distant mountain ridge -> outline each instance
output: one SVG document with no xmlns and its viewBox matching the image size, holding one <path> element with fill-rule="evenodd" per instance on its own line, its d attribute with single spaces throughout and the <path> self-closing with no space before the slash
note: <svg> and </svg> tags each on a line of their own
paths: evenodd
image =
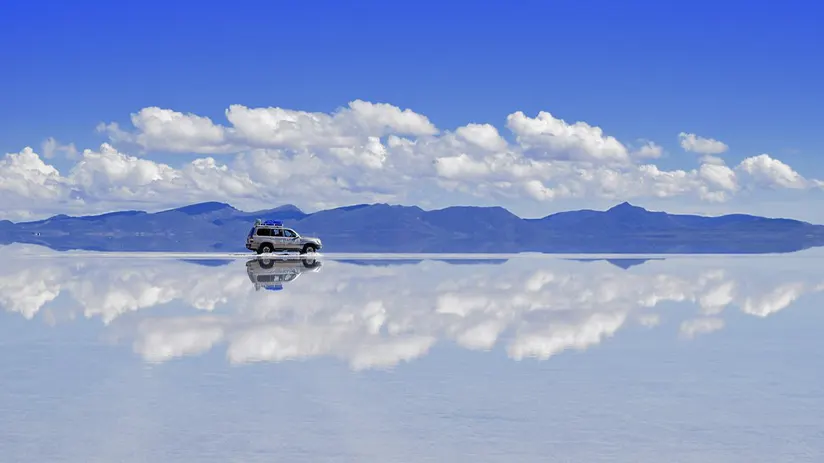
<svg viewBox="0 0 824 463">
<path fill-rule="evenodd" d="M 27 243 L 43 245 L 58 250 L 230 252 L 245 251 L 245 236 L 256 218 L 279 219 L 302 234 L 321 237 L 324 244 L 323 252 L 500 253 L 533 252 L 558 253 L 770 253 L 789 252 L 824 245 L 824 226 L 791 219 L 776 219 L 740 214 L 712 217 L 655 212 L 624 202 L 605 211 L 583 210 L 560 212 L 536 219 L 523 219 L 501 207 L 457 206 L 427 211 L 418 207 L 383 204 L 360 204 L 307 213 L 290 204 L 260 211 L 246 212 L 222 202 L 204 202 L 152 213 L 141 211 L 122 211 L 96 215 L 75 217 L 59 215 L 42 220 L 16 223 L 0 220 L 0 243 Z"/>
</svg>

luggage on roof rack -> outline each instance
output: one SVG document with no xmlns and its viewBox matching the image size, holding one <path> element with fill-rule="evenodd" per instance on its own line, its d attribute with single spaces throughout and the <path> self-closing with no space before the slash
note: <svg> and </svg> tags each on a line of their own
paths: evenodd
<svg viewBox="0 0 824 463">
<path fill-rule="evenodd" d="M 264 221 L 261 219 L 256 219 L 255 224 L 255 226 L 263 225 L 268 226 L 282 226 L 283 222 L 279 220 L 268 220 Z"/>
</svg>

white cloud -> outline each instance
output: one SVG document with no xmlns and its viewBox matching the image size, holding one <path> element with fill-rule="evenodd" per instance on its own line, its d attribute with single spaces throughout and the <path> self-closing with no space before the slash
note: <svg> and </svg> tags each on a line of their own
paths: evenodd
<svg viewBox="0 0 824 463">
<path fill-rule="evenodd" d="M 155 107 L 147 107 L 132 115 L 131 120 L 138 132 L 134 141 L 148 150 L 189 151 L 205 152 L 209 153 L 229 151 L 233 149 L 227 141 L 227 130 L 220 126 L 216 125 L 208 118 Z"/>
<path fill-rule="evenodd" d="M 555 117 L 548 112 L 542 111 L 535 118 L 531 118 L 519 111 L 507 116 L 507 127 L 514 132 L 524 149 L 529 153 L 535 153 L 542 157 L 553 159 L 568 159 L 600 162 L 605 161 L 625 162 L 629 159 L 627 148 L 615 138 L 604 134 L 600 127 L 594 127 L 581 121 L 570 124 L 563 120 Z"/>
<path fill-rule="evenodd" d="M 159 209 L 202 200 L 220 200 L 247 209 L 291 202 L 309 210 L 365 202 L 388 202 L 443 207 L 459 203 L 502 205 L 511 209 L 560 200 L 619 200 L 681 198 L 687 201 L 723 202 L 759 188 L 818 188 L 824 183 L 806 178 L 767 154 L 748 158 L 733 169 L 715 155 L 726 150 L 724 143 L 684 133 L 679 136 L 685 148 L 704 153 L 698 168 L 664 170 L 654 162 L 663 155 L 663 147 L 643 138 L 627 146 L 601 128 L 582 121 L 568 122 L 542 110 L 533 118 L 519 111 L 505 117 L 506 135 L 489 123 L 474 122 L 449 130 L 439 130 L 425 115 L 391 105 L 357 100 L 328 114 L 275 107 L 255 108 L 232 104 L 225 112 L 227 125 L 200 115 L 156 107 L 144 108 L 131 115 L 131 128 L 125 129 L 115 123 L 101 123 L 98 129 L 111 139 L 96 149 L 77 150 L 52 139 L 46 140 L 42 157 L 29 147 L 0 159 L 0 191 L 19 200 L 3 202 L 0 218 L 20 219 L 62 213 L 97 213 L 123 208 Z M 167 156 L 162 163 L 145 153 L 191 152 L 204 157 L 186 163 Z M 45 160 L 63 151 L 75 164 L 62 173 Z"/>
<path fill-rule="evenodd" d="M 721 158 L 713 155 L 705 155 L 700 158 L 700 162 L 703 164 L 721 165 L 725 165 L 725 161 Z"/>
<path fill-rule="evenodd" d="M 261 186 L 250 179 L 248 173 L 217 162 L 211 158 L 197 159 L 178 169 L 165 164 L 124 154 L 107 144 L 102 144 L 98 151 L 85 149 L 67 175 L 63 175 L 54 167 L 47 164 L 29 147 L 18 153 L 7 154 L 0 162 L 0 190 L 9 201 L 3 201 L 1 215 L 13 218 L 25 218 L 53 213 L 90 212 L 115 208 L 140 206 L 149 208 L 175 203 L 228 198 L 234 199 L 256 197 Z"/>
<path fill-rule="evenodd" d="M 751 175 L 759 184 L 770 187 L 799 189 L 809 186 L 809 182 L 803 177 L 786 164 L 765 154 L 747 158 L 739 164 L 738 169 Z"/>
<path fill-rule="evenodd" d="M 0 218 L 27 218 L 35 214 L 38 210 L 45 209 L 55 210 L 61 207 L 65 207 L 70 192 L 67 179 L 61 176 L 58 170 L 52 166 L 47 164 L 31 148 L 27 147 L 20 152 L 7 154 L 0 162 L 0 195 L 4 199 L 0 203 Z"/>
<path fill-rule="evenodd" d="M 372 103 L 359 100 L 355 100 L 349 104 L 349 110 L 340 110 L 336 115 L 342 120 L 348 120 L 370 133 L 378 133 L 385 135 L 390 133 L 414 135 L 434 135 L 438 133 L 437 128 L 430 122 L 428 118 L 409 109 L 402 110 L 395 106 L 384 103 Z"/>
<path fill-rule="evenodd" d="M 460 139 L 477 146 L 485 150 L 494 152 L 499 151 L 506 151 L 508 144 L 500 135 L 497 128 L 489 124 L 469 124 L 459 128 L 454 132 Z"/>
<path fill-rule="evenodd" d="M 680 145 L 684 150 L 707 155 L 721 154 L 728 150 L 728 146 L 723 142 L 710 138 L 706 138 L 690 133 L 680 132 L 679 137 Z"/>
<path fill-rule="evenodd" d="M 53 137 L 48 137 L 41 145 L 43 156 L 47 159 L 53 158 L 59 153 L 64 153 L 67 159 L 76 159 L 78 151 L 73 143 L 66 145 L 61 144 Z"/>
<path fill-rule="evenodd" d="M 699 175 L 710 184 L 724 190 L 733 191 L 737 190 L 737 179 L 734 171 L 725 165 L 715 164 L 702 164 L 699 170 Z"/>
<path fill-rule="evenodd" d="M 636 158 L 643 159 L 655 159 L 660 158 L 663 154 L 663 147 L 651 141 L 645 140 L 640 140 L 644 143 L 642 146 L 632 151 L 632 156 Z"/>
<path fill-rule="evenodd" d="M 125 197 L 125 199 L 135 196 L 143 188 L 147 189 L 147 193 L 161 193 L 172 184 L 179 174 L 176 170 L 167 165 L 126 155 L 117 151 L 111 145 L 103 144 L 97 152 L 88 149 L 84 150 L 79 161 L 70 171 L 67 182 L 73 186 L 81 189 L 85 194 L 104 199 Z"/>
<path fill-rule="evenodd" d="M 147 107 L 131 115 L 131 120 L 136 132 L 125 132 L 116 123 L 100 124 L 98 130 L 109 134 L 113 142 L 130 142 L 150 151 L 191 152 L 207 154 L 229 153 L 251 148 L 275 148 L 350 147 L 370 137 L 378 137 L 390 134 L 433 135 L 438 131 L 426 117 L 407 109 L 403 110 L 393 105 L 355 100 L 346 108 L 342 108 L 331 114 L 293 110 L 278 107 L 252 108 L 237 104 L 232 105 L 224 112 L 232 127 L 216 124 L 210 118 L 157 107 Z"/>
</svg>

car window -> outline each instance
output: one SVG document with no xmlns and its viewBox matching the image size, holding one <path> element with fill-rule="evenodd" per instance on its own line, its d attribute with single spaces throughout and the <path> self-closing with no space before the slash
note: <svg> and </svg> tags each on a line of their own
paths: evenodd
<svg viewBox="0 0 824 463">
<path fill-rule="evenodd" d="M 285 237 L 294 237 L 296 236 L 295 232 L 291 230 L 285 229 L 283 232 Z"/>
<path fill-rule="evenodd" d="M 271 232 L 271 230 L 266 228 L 259 228 L 257 231 L 257 235 L 260 236 L 270 236 Z"/>
<path fill-rule="evenodd" d="M 272 229 L 272 236 L 278 237 L 282 236 L 282 233 L 280 229 Z"/>
</svg>

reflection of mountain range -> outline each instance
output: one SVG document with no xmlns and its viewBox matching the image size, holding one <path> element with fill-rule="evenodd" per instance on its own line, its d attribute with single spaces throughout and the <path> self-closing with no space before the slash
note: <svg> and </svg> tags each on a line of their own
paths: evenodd
<svg viewBox="0 0 824 463">
<path fill-rule="evenodd" d="M 429 259 L 337 259 L 336 261 L 353 265 L 374 266 L 386 266 L 411 265 L 420 264 L 426 260 L 443 262 L 455 265 L 493 265 L 502 264 L 508 261 L 508 259 L 446 259 L 433 258 Z"/>
<path fill-rule="evenodd" d="M 230 264 L 233 261 L 230 259 L 181 259 L 181 261 L 197 265 L 208 266 L 222 266 Z"/>
<path fill-rule="evenodd" d="M 660 258 L 654 259 L 598 259 L 580 258 L 578 259 L 570 259 L 575 261 L 584 262 L 590 262 L 605 261 L 620 268 L 624 269 L 628 269 L 632 267 L 644 264 L 646 262 L 653 260 L 664 260 Z"/>
<path fill-rule="evenodd" d="M 331 356 L 342 357 L 355 368 L 386 366 L 423 356 L 435 343 L 450 341 L 468 349 L 483 350 L 503 347 L 512 359 L 546 359 L 569 349 L 582 350 L 601 343 L 626 325 L 654 326 L 683 312 L 667 310 L 669 303 L 686 303 L 696 306 L 696 314 L 679 321 L 681 337 L 690 338 L 723 328 L 726 321 L 722 314 L 733 307 L 753 316 L 764 317 L 790 306 L 801 296 L 824 288 L 802 265 L 814 265 L 814 260 L 771 257 L 736 259 L 701 257 L 655 260 L 624 270 L 606 262 L 580 262 L 564 259 L 512 259 L 502 263 L 461 266 L 435 260 L 403 265 L 369 266 L 326 260 L 322 272 L 315 272 L 320 262 L 270 259 L 238 260 L 225 265 L 198 265 L 178 260 L 72 257 L 48 258 L 22 257 L 12 248 L 0 248 L 4 265 L 0 273 L 0 307 L 30 319 L 43 318 L 58 324 L 79 318 L 99 318 L 111 329 L 133 337 L 135 350 L 149 362 L 199 354 L 225 344 L 228 358 L 233 363 Z M 172 316 L 156 309 L 170 304 L 190 311 Z M 287 287 L 284 291 L 256 291 L 269 284 Z"/>
<path fill-rule="evenodd" d="M 44 220 L 14 224 L 7 221 L 0 229 L 0 243 L 29 243 L 43 245 L 57 250 L 160 251 L 245 251 L 244 239 L 255 217 L 280 219 L 304 234 L 318 235 L 323 239 L 325 252 L 377 252 L 512 253 L 529 251 L 560 253 L 763 253 L 790 252 L 824 244 L 824 227 L 794 220 L 765 218 L 740 214 L 710 217 L 652 212 L 625 202 L 606 211 L 581 210 L 557 213 L 539 219 L 522 219 L 499 207 L 453 207 L 427 212 L 417 207 L 393 206 L 382 204 L 350 206 L 307 214 L 290 205 L 264 211 L 244 212 L 222 203 L 203 203 L 155 213 L 127 211 L 84 217 L 57 216 Z"/>
</svg>

